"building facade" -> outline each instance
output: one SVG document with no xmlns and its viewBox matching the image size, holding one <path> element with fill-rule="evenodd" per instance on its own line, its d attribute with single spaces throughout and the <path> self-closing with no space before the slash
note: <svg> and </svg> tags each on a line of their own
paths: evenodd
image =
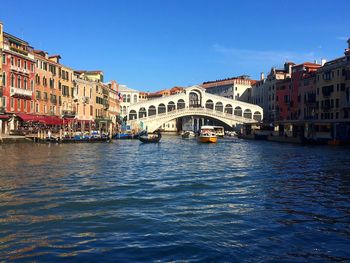
<svg viewBox="0 0 350 263">
<path fill-rule="evenodd" d="M 216 95 L 235 100 L 238 100 L 246 102 L 250 102 L 250 87 L 257 81 L 249 79 L 249 76 L 245 75 L 241 76 L 220 80 L 210 81 L 204 82 L 201 86 L 207 90 L 207 92 Z"/>
</svg>

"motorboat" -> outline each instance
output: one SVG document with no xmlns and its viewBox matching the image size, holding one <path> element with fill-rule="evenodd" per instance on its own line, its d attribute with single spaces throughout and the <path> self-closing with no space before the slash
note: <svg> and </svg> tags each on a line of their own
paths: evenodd
<svg viewBox="0 0 350 263">
<path fill-rule="evenodd" d="M 199 142 L 206 143 L 216 143 L 217 141 L 217 136 L 215 131 L 214 126 L 202 126 L 201 129 L 200 134 L 198 138 Z"/>
<path fill-rule="evenodd" d="M 183 132 L 181 136 L 182 136 L 183 139 L 188 139 L 195 138 L 196 136 L 196 134 L 192 131 L 187 131 Z"/>
</svg>

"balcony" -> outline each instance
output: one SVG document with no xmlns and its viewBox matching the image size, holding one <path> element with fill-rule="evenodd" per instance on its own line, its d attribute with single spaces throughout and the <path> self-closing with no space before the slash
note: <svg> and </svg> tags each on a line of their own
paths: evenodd
<svg viewBox="0 0 350 263">
<path fill-rule="evenodd" d="M 12 66 L 10 67 L 12 71 L 20 72 L 21 73 L 28 74 L 31 72 L 27 69 L 25 69 L 14 65 L 10 65 Z"/>
<path fill-rule="evenodd" d="M 90 98 L 86 96 L 83 96 L 82 99 L 82 103 L 89 104 L 90 100 Z"/>
<path fill-rule="evenodd" d="M 76 112 L 71 110 L 62 110 L 62 113 L 63 117 L 74 118 L 76 114 Z"/>
<path fill-rule="evenodd" d="M 25 89 L 19 88 L 11 87 L 10 92 L 10 96 L 15 97 L 29 97 L 31 98 L 33 94 L 33 92 L 34 91 Z"/>
</svg>

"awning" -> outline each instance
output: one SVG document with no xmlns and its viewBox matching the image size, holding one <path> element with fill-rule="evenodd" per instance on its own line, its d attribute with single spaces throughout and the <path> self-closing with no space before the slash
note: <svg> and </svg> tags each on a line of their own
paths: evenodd
<svg viewBox="0 0 350 263">
<path fill-rule="evenodd" d="M 45 116 L 35 115 L 28 114 L 22 113 L 18 113 L 15 115 L 23 121 L 26 122 L 38 122 L 43 121 L 43 117 Z"/>
<path fill-rule="evenodd" d="M 23 120 L 25 122 L 38 122 L 49 125 L 62 125 L 62 119 L 56 116 L 50 116 L 36 115 L 21 113 L 17 113 L 16 116 Z"/>
<path fill-rule="evenodd" d="M 0 115 L 0 119 L 7 119 L 11 116 L 8 115 Z"/>
</svg>

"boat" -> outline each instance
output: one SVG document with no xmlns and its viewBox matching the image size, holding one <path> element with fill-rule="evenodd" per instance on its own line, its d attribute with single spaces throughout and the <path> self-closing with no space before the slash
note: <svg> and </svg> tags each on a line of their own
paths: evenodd
<svg viewBox="0 0 350 263">
<path fill-rule="evenodd" d="M 139 140 L 144 143 L 158 143 L 161 139 L 162 136 L 159 130 L 158 130 L 156 134 L 149 134 L 146 132 L 141 132 L 139 136 L 138 137 Z"/>
<path fill-rule="evenodd" d="M 201 129 L 199 137 L 199 142 L 206 143 L 216 143 L 217 141 L 217 136 L 215 131 L 214 126 L 202 126 Z"/>
<path fill-rule="evenodd" d="M 187 131 L 183 132 L 181 136 L 182 136 L 183 139 L 188 139 L 195 138 L 196 136 L 196 134 L 192 131 Z"/>
<path fill-rule="evenodd" d="M 137 139 L 139 135 L 140 134 L 135 133 L 131 131 L 125 131 L 127 132 L 122 132 L 118 133 L 113 136 L 114 139 Z"/>
</svg>

